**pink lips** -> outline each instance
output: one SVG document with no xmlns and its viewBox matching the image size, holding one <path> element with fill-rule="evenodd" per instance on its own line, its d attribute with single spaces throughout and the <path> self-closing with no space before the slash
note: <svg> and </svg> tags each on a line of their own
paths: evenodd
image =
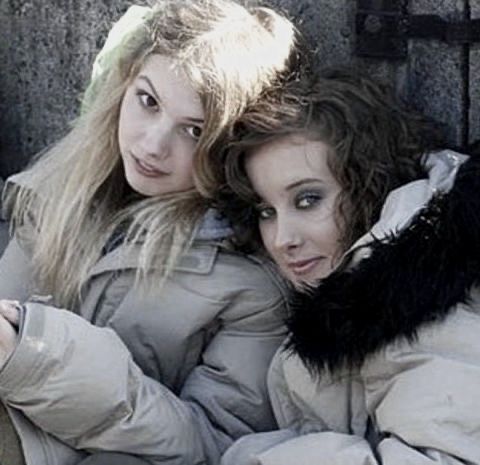
<svg viewBox="0 0 480 465">
<path fill-rule="evenodd" d="M 296 275 L 300 276 L 305 275 L 311 272 L 318 264 L 324 257 L 314 257 L 314 258 L 292 262 L 287 262 L 287 267 Z"/>
<path fill-rule="evenodd" d="M 144 161 L 143 161 L 131 154 L 131 156 L 134 162 L 135 168 L 142 176 L 153 178 L 164 176 L 170 174 L 167 172 L 165 172 L 151 165 Z"/>
</svg>

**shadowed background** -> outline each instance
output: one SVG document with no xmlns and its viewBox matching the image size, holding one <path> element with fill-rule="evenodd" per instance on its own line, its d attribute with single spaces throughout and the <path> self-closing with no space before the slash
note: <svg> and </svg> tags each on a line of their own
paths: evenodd
<svg viewBox="0 0 480 465">
<path fill-rule="evenodd" d="M 82 92 L 86 86 L 94 57 L 101 47 L 109 29 L 132 2 L 125 0 L 0 0 L 0 177 L 4 178 L 22 168 L 35 153 L 43 149 L 64 134 L 73 118 L 77 115 Z M 318 65 L 357 63 L 367 70 L 392 82 L 400 95 L 410 101 L 414 106 L 446 124 L 450 142 L 458 146 L 464 146 L 480 138 L 480 80 L 476 79 L 480 70 L 480 43 L 449 44 L 438 40 L 422 39 L 409 40 L 406 56 L 400 59 L 358 57 L 355 52 L 359 38 L 355 28 L 356 16 L 362 8 L 380 9 L 401 6 L 409 15 L 432 14 L 453 22 L 458 22 L 480 17 L 480 0 L 368 0 L 272 0 L 271 4 L 288 12 L 304 32 L 312 47 L 318 51 Z M 372 31 L 379 27 L 378 18 L 372 17 L 369 26 Z"/>
</svg>

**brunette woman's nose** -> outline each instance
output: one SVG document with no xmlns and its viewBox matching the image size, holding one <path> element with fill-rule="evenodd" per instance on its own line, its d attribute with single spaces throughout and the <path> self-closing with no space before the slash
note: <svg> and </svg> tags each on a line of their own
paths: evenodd
<svg viewBox="0 0 480 465">
<path fill-rule="evenodd" d="M 291 217 L 278 215 L 277 217 L 275 237 L 275 247 L 279 250 L 285 251 L 290 250 L 297 247 L 301 244 L 301 235 L 296 223 Z"/>
</svg>

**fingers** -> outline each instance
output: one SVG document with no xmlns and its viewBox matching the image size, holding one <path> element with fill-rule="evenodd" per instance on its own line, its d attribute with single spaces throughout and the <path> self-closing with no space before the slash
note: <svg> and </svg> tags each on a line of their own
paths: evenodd
<svg viewBox="0 0 480 465">
<path fill-rule="evenodd" d="M 18 326 L 20 316 L 19 312 L 20 304 L 18 301 L 8 300 L 2 299 L 4 300 L 0 300 L 0 314 L 9 322 L 14 325 Z"/>
</svg>

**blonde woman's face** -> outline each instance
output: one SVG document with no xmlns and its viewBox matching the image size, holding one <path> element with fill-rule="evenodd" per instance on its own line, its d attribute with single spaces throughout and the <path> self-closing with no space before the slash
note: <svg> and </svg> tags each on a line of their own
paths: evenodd
<svg viewBox="0 0 480 465">
<path fill-rule="evenodd" d="M 285 137 L 267 144 L 253 151 L 247 156 L 246 171 L 254 189 L 262 201 L 257 207 L 260 233 L 265 247 L 280 269 L 283 275 L 295 285 L 314 282 L 325 277 L 332 271 L 340 249 L 339 244 L 341 233 L 335 220 L 335 211 L 336 199 L 342 189 L 331 173 L 327 163 L 328 148 L 323 142 L 308 140 L 303 135 Z"/>
<path fill-rule="evenodd" d="M 173 68 L 174 60 L 161 55 L 155 54 L 149 57 L 137 76 L 126 90 L 121 106 L 118 133 L 118 139 L 126 180 L 133 190 L 146 196 L 153 196 L 188 190 L 193 187 L 193 158 L 197 142 L 201 134 L 204 120 L 204 112 L 199 96 L 192 88 L 180 68 Z"/>
</svg>

